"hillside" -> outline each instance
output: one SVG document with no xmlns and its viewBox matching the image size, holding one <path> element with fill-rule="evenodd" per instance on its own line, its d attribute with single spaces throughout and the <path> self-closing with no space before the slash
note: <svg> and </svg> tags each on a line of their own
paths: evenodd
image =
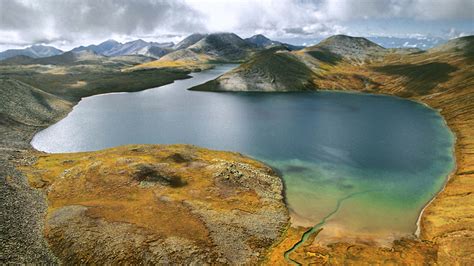
<svg viewBox="0 0 474 266">
<path fill-rule="evenodd" d="M 176 50 L 185 49 L 193 45 L 208 35 L 206 34 L 195 33 L 185 38 L 174 46 L 175 51 Z"/>
<path fill-rule="evenodd" d="M 386 49 L 364 38 L 337 35 L 328 38 L 316 45 L 297 51 L 284 51 L 279 48 L 273 48 L 253 56 L 247 61 L 232 71 L 223 75 L 215 80 L 194 88 L 193 90 L 228 91 L 292 91 L 326 89 L 336 89 L 349 90 L 362 87 L 366 90 L 375 90 L 383 83 L 387 76 L 394 77 L 406 77 L 398 80 L 395 84 L 402 84 L 408 88 L 403 93 L 417 94 L 426 92 L 441 82 L 447 81 L 452 73 L 456 71 L 457 67 L 445 61 L 453 60 L 450 56 L 472 57 L 472 37 L 465 37 L 453 40 L 439 47 L 426 52 L 411 48 Z M 437 57 L 433 57 L 433 53 L 438 53 Z M 423 60 L 422 64 L 416 63 Z"/>
<path fill-rule="evenodd" d="M 71 50 L 71 52 L 83 52 L 85 51 L 92 52 L 99 55 L 112 57 L 116 56 L 133 55 L 142 55 L 155 58 L 159 58 L 164 55 L 172 51 L 174 43 L 167 43 L 147 42 L 143 40 L 140 39 L 124 43 L 121 43 L 114 40 L 108 40 L 96 45 L 83 46 L 77 47 Z"/>
<path fill-rule="evenodd" d="M 214 61 L 220 61 L 224 62 L 233 61 L 238 61 L 243 59 L 250 55 L 251 50 L 253 47 L 251 45 L 235 34 L 231 33 L 215 33 L 211 34 L 203 35 L 198 34 L 194 34 L 190 36 L 176 46 L 181 49 L 170 54 L 161 60 L 165 61 L 188 60 L 194 61 L 196 57 L 203 56 Z"/>
<path fill-rule="evenodd" d="M 308 52 L 315 51 L 327 51 L 333 54 L 337 55 L 346 59 L 362 63 L 367 60 L 375 59 L 379 58 L 388 52 L 386 49 L 370 41 L 365 38 L 359 37 L 354 37 L 343 35 L 336 35 L 328 38 L 322 41 L 318 44 L 304 49 L 304 51 Z"/>
<path fill-rule="evenodd" d="M 474 57 L 474 36 L 470 35 L 472 36 L 467 36 L 458 38 L 451 40 L 444 44 L 433 48 L 429 50 L 428 51 L 428 52 L 433 53 L 440 52 L 457 53 L 461 53 L 465 55 L 470 57 Z"/>
<path fill-rule="evenodd" d="M 258 34 L 251 37 L 244 39 L 247 42 L 253 45 L 258 48 L 270 48 L 276 46 L 284 46 L 286 49 L 291 50 L 297 50 L 305 48 L 302 46 L 298 46 L 280 42 L 278 41 L 274 41 L 261 34 Z"/>
<path fill-rule="evenodd" d="M 289 87 L 293 90 L 310 90 L 314 89 L 314 84 L 312 83 L 313 75 L 310 69 L 287 50 L 282 47 L 274 47 L 258 53 L 249 60 L 241 65 L 237 68 L 225 74 L 214 80 L 190 89 L 192 90 L 215 91 L 286 91 Z"/>
<path fill-rule="evenodd" d="M 105 55 L 105 53 L 121 45 L 122 44 L 114 40 L 107 40 L 97 45 L 91 44 L 93 45 L 85 46 L 80 46 L 73 49 L 70 51 L 72 52 L 91 51 L 97 54 L 101 54 Z"/>
<path fill-rule="evenodd" d="M 129 55 L 109 57 L 98 54 L 91 50 L 80 50 L 82 51 L 70 52 L 66 52 L 62 54 L 43 58 L 33 58 L 26 56 L 16 56 L 0 61 L 0 65 L 48 65 L 65 66 L 65 67 L 77 65 L 96 65 L 99 67 L 106 65 L 121 65 L 126 66 L 149 62 L 153 60 L 153 58 L 143 55 Z"/>
<path fill-rule="evenodd" d="M 231 33 L 214 33 L 212 34 L 193 34 L 189 36 L 175 46 L 176 50 L 163 56 L 158 60 L 140 65 L 132 68 L 132 70 L 140 69 L 161 68 L 174 67 L 188 70 L 197 71 L 209 68 L 215 63 L 227 63 L 240 62 L 246 59 L 258 49 L 253 45 L 247 42 L 235 34 Z"/>
<path fill-rule="evenodd" d="M 46 57 L 62 54 L 64 52 L 52 46 L 34 45 L 24 49 L 11 49 L 1 52 L 0 53 L 0 60 L 2 60 L 17 56 L 25 56 L 33 58 L 37 58 Z"/>
<path fill-rule="evenodd" d="M 122 56 L 111 58 L 105 58 L 106 61 L 84 61 L 79 64 L 65 64 L 65 60 L 55 57 L 53 61 L 63 62 L 59 65 L 44 64 L 17 64 L 12 59 L 10 63 L 2 61 L 0 65 L 0 98 L 2 102 L 0 110 L 0 200 L 2 207 L 0 218 L 0 261 L 4 263 L 11 262 L 54 265 L 58 265 L 59 261 L 51 251 L 50 246 L 44 236 L 44 221 L 47 205 L 45 196 L 42 192 L 30 187 L 24 174 L 15 166 L 15 162 L 23 163 L 35 158 L 30 157 L 31 147 L 30 142 L 34 134 L 39 130 L 51 125 L 65 116 L 82 97 L 115 91 L 137 91 L 159 86 L 170 83 L 177 79 L 188 78 L 188 72 L 174 69 L 167 69 L 140 71 L 132 73 L 122 73 L 121 68 L 125 66 L 131 66 L 140 62 L 134 62 L 139 56 Z M 38 60 L 24 56 L 25 60 Z M 17 159 L 24 155 L 28 158 Z M 73 53 L 68 53 L 71 58 Z"/>
<path fill-rule="evenodd" d="M 0 78 L 0 97 L 2 100 L 2 104 L 0 107 L 0 112 L 3 116 L 3 120 L 7 118 L 10 120 L 29 125 L 44 125 L 48 123 L 53 119 L 56 112 L 69 108 L 71 104 L 54 95 L 45 92 L 20 81 L 10 78 Z"/>
</svg>

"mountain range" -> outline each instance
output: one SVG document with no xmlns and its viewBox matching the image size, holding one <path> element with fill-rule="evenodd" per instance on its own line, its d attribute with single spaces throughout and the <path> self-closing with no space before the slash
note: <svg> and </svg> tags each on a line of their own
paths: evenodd
<svg viewBox="0 0 474 266">
<path fill-rule="evenodd" d="M 51 46 L 38 45 L 34 45 L 23 49 L 11 49 L 1 52 L 0 53 L 0 60 L 2 60 L 13 57 L 18 56 L 27 56 L 32 58 L 36 58 L 47 57 L 61 54 L 64 52 L 63 51 Z"/>
<path fill-rule="evenodd" d="M 441 82 L 449 77 L 450 73 L 456 70 L 454 59 L 458 56 L 462 60 L 472 60 L 474 56 L 474 35 L 455 39 L 426 51 L 414 48 L 385 48 L 365 38 L 342 35 L 336 35 L 328 38 L 315 45 L 296 51 L 290 51 L 287 47 L 280 46 L 257 52 L 238 67 L 211 81 L 193 88 L 193 90 L 222 91 L 293 91 L 327 89 L 333 89 L 336 85 L 339 89 L 348 90 L 354 87 L 364 87 L 368 90 L 375 90 L 383 84 L 391 84 L 377 78 L 383 73 L 392 77 L 400 76 L 412 81 L 404 85 L 408 88 L 405 93 L 418 93 L 419 88 L 425 89 L 437 86 Z"/>
<path fill-rule="evenodd" d="M 74 53 L 88 51 L 99 55 L 111 57 L 115 56 L 134 55 L 141 55 L 153 58 L 158 59 L 170 53 L 187 49 L 186 51 L 170 56 L 170 58 L 178 58 L 182 59 L 195 57 L 195 53 L 201 53 L 209 55 L 211 57 L 221 57 L 225 60 L 240 60 L 248 54 L 248 50 L 254 49 L 265 48 L 276 45 L 283 45 L 292 50 L 303 48 L 270 40 L 262 35 L 256 35 L 250 38 L 244 39 L 232 33 L 224 33 L 204 34 L 196 33 L 187 37 L 177 44 L 170 42 L 161 43 L 155 42 L 148 42 L 141 39 L 123 43 L 113 40 L 108 40 L 96 45 L 80 46 L 69 51 Z M 25 56 L 33 58 L 40 58 L 60 55 L 64 52 L 51 46 L 36 45 L 23 49 L 11 49 L 0 53 L 0 60 L 2 60 L 17 56 Z"/>
<path fill-rule="evenodd" d="M 223 58 L 226 60 L 232 60 L 248 53 L 244 51 L 237 52 L 235 48 L 240 50 L 263 49 L 277 46 L 281 46 L 291 51 L 303 49 L 306 46 L 300 46 L 272 40 L 261 34 L 258 34 L 248 38 L 243 39 L 236 35 L 231 33 L 220 33 L 208 34 L 194 33 L 184 39 L 176 44 L 169 42 L 160 43 L 156 42 L 148 42 L 140 39 L 124 43 L 113 40 L 108 40 L 98 44 L 76 47 L 70 51 L 75 52 L 89 50 L 99 55 L 106 56 L 141 55 L 153 58 L 158 59 L 170 53 L 185 49 L 189 50 L 172 55 L 171 58 L 183 57 L 182 60 L 195 59 L 195 52 L 199 53 L 204 52 L 212 57 L 221 57 L 223 53 L 230 53 L 228 58 Z M 406 38 L 384 37 L 372 37 L 368 39 L 386 48 L 397 48 L 397 47 L 426 49 L 438 44 L 446 42 L 442 39 L 436 38 Z M 59 55 L 65 52 L 52 46 L 34 45 L 23 49 L 10 49 L 0 53 L 0 60 L 2 60 L 20 55 L 35 58 L 40 58 Z M 222 50 L 222 45 L 228 45 L 233 46 L 228 50 Z"/>
<path fill-rule="evenodd" d="M 169 42 L 165 43 L 147 42 L 141 39 L 136 40 L 124 43 L 121 43 L 114 40 L 108 40 L 104 42 L 97 45 L 81 46 L 73 49 L 70 51 L 75 52 L 89 50 L 101 55 L 108 56 L 138 55 L 143 55 L 155 58 L 159 58 L 165 54 L 173 50 L 174 43 Z"/>
</svg>

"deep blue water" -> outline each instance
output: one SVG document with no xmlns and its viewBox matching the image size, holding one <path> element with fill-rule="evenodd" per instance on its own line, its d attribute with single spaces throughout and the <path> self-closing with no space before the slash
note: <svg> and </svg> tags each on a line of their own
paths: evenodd
<svg viewBox="0 0 474 266">
<path fill-rule="evenodd" d="M 316 222 L 328 212 L 339 198 L 358 191 L 368 191 L 363 195 L 347 203 L 331 221 L 335 232 L 355 232 L 360 235 L 372 234 L 401 235 L 414 232 L 416 219 L 421 208 L 442 186 L 453 166 L 452 147 L 454 138 L 438 113 L 417 103 L 392 97 L 332 92 L 280 93 L 228 93 L 194 92 L 186 89 L 214 78 L 228 70 L 231 66 L 220 66 L 215 69 L 193 74 L 193 79 L 181 80 L 162 87 L 134 93 L 117 93 L 94 96 L 83 99 L 66 118 L 37 134 L 32 141 L 33 147 L 46 152 L 71 152 L 96 150 L 130 143 L 187 143 L 215 149 L 237 151 L 264 161 L 281 171 L 287 187 L 287 197 L 295 223 L 308 225 Z"/>
</svg>

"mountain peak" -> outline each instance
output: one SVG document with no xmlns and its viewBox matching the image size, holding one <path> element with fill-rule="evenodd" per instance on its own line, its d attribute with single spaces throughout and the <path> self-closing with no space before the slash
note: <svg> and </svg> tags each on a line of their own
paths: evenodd
<svg viewBox="0 0 474 266">
<path fill-rule="evenodd" d="M 244 40 L 258 47 L 263 48 L 277 44 L 280 44 L 271 40 L 265 36 L 261 34 L 258 34 Z"/>
<path fill-rule="evenodd" d="M 196 43 L 202 39 L 203 38 L 207 36 L 207 34 L 195 33 L 193 33 L 175 45 L 175 49 L 179 50 L 180 49 L 185 49 Z"/>
<path fill-rule="evenodd" d="M 329 45 L 342 45 L 357 46 L 361 48 L 371 48 L 369 47 L 378 48 L 382 48 L 383 50 L 383 47 L 363 37 L 356 37 L 345 35 L 339 34 L 341 35 L 337 35 L 331 36 L 325 39 L 318 44 L 318 46 Z"/>
<path fill-rule="evenodd" d="M 64 52 L 52 46 L 48 46 L 39 44 L 36 44 L 29 47 L 22 49 L 11 49 L 1 52 L 0 53 L 0 60 L 2 60 L 13 57 L 21 55 L 33 58 L 39 58 L 62 54 Z"/>
<path fill-rule="evenodd" d="M 262 34 L 257 34 L 247 39 L 263 40 L 271 40 L 268 38 Z"/>
<path fill-rule="evenodd" d="M 372 59 L 379 58 L 380 56 L 385 54 L 388 50 L 381 46 L 365 38 L 361 37 L 355 37 L 344 35 L 335 35 L 325 39 L 318 44 L 307 48 L 307 51 L 321 50 L 325 51 L 330 52 L 338 56 L 341 56 L 354 61 L 364 61 L 367 59 Z"/>
<path fill-rule="evenodd" d="M 112 39 L 109 39 L 99 44 L 98 46 L 105 45 L 117 45 L 121 43 L 117 41 Z"/>
</svg>

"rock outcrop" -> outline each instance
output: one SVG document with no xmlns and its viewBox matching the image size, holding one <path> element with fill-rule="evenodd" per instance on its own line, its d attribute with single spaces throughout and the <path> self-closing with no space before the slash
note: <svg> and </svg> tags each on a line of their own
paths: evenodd
<svg viewBox="0 0 474 266">
<path fill-rule="evenodd" d="M 135 264 L 206 264 L 255 264 L 265 257 L 269 249 L 280 237 L 290 220 L 283 199 L 283 183 L 272 169 L 261 163 L 236 153 L 214 151 L 187 145 L 131 145 L 96 152 L 65 154 L 38 154 L 36 164 L 21 166 L 28 175 L 30 184 L 46 193 L 48 201 L 45 235 L 55 255 L 64 263 L 114 264 L 118 263 Z"/>
</svg>

